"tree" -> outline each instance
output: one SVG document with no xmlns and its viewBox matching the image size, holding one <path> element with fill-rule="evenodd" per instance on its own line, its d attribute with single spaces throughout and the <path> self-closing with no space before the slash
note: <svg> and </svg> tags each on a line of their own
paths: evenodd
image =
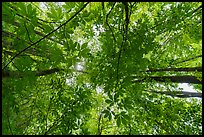
<svg viewBox="0 0 204 137">
<path fill-rule="evenodd" d="M 166 3 L 156 2 L 43 2 L 2 2 L 2 134 L 30 134 L 39 135 L 92 134 L 102 135 L 107 134 L 126 134 L 130 135 L 147 134 L 202 134 L 202 54 L 202 21 L 202 4 L 198 2 L 170 2 Z M 197 92 L 186 91 L 179 88 L 179 83 L 190 83 Z"/>
</svg>

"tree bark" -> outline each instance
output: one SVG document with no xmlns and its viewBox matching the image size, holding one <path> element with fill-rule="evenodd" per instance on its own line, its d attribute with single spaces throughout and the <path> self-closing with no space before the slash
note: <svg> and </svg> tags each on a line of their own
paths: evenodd
<svg viewBox="0 0 204 137">
<path fill-rule="evenodd" d="M 143 81 L 149 78 L 159 82 L 168 82 L 169 79 L 170 82 L 181 83 L 187 83 L 198 84 L 202 84 L 202 80 L 198 80 L 195 76 L 150 76 L 148 77 L 136 80 L 133 80 L 133 82 L 145 82 Z M 138 78 L 135 76 L 133 76 L 133 78 Z"/>
</svg>

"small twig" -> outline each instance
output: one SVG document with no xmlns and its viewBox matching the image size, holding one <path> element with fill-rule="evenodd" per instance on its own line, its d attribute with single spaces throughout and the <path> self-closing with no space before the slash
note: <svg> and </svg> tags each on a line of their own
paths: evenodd
<svg viewBox="0 0 204 137">
<path fill-rule="evenodd" d="M 13 62 L 12 60 L 12 64 L 13 64 L 16 69 L 17 67 L 18 72 L 19 71 L 21 70 L 19 69 L 18 68 Z"/>
<path fill-rule="evenodd" d="M 33 42 L 30 37 L 27 27 L 25 22 L 24 21 L 24 25 L 27 32 L 28 37 L 30 42 L 33 43 Z"/>
</svg>

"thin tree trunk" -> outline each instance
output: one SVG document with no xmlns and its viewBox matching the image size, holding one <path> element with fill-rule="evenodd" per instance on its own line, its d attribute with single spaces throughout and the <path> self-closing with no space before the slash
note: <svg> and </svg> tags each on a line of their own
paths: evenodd
<svg viewBox="0 0 204 137">
<path fill-rule="evenodd" d="M 146 72 L 155 72 L 168 71 L 178 71 L 176 72 L 183 71 L 189 72 L 192 71 L 197 71 L 202 72 L 202 67 L 193 67 L 191 68 L 165 68 L 155 69 L 151 68 L 153 69 L 150 68 L 149 70 L 146 70 Z"/>
<path fill-rule="evenodd" d="M 135 82 L 145 82 L 143 81 L 149 78 L 159 82 L 169 82 L 167 81 L 178 83 L 187 83 L 198 84 L 202 84 L 202 80 L 198 80 L 195 76 L 150 76 L 148 77 L 140 79 L 134 80 L 132 81 Z M 133 78 L 138 78 L 135 76 L 133 76 Z"/>
<path fill-rule="evenodd" d="M 22 78 L 27 76 L 29 76 L 25 74 L 25 72 L 16 71 L 2 70 L 2 78 Z M 35 76 L 43 76 L 53 74 L 57 72 L 64 71 L 64 69 L 54 68 L 52 69 L 45 70 L 35 71 L 31 71 L 29 72 Z M 70 69 L 72 71 L 81 73 L 86 74 L 90 74 L 87 72 L 78 70 Z"/>
<path fill-rule="evenodd" d="M 166 91 L 161 91 L 163 92 L 159 91 L 149 90 L 145 90 L 146 92 L 155 93 L 169 95 L 173 97 L 185 98 L 196 97 L 202 98 L 202 93 L 195 92 L 181 91 L 176 91 L 172 92 Z"/>
<path fill-rule="evenodd" d="M 10 77 L 17 78 L 21 78 L 26 76 L 25 73 L 26 72 L 14 71 L 2 70 L 2 78 Z M 56 72 L 62 71 L 63 69 L 54 68 L 52 69 L 40 71 L 31 71 L 31 75 L 32 73 L 36 76 L 42 76 L 52 74 Z"/>
</svg>

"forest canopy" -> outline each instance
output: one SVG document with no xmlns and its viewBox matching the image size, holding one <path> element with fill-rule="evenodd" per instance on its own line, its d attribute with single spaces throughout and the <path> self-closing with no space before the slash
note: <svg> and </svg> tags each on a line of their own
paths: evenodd
<svg viewBox="0 0 204 137">
<path fill-rule="evenodd" d="M 202 2 L 196 2 L 2 2 L 2 134 L 7 135 L 104 135 L 112 134 L 119 135 L 187 135 L 202 134 Z M 185 84 L 193 89 L 188 91 L 181 88 L 180 84 Z"/>
</svg>

